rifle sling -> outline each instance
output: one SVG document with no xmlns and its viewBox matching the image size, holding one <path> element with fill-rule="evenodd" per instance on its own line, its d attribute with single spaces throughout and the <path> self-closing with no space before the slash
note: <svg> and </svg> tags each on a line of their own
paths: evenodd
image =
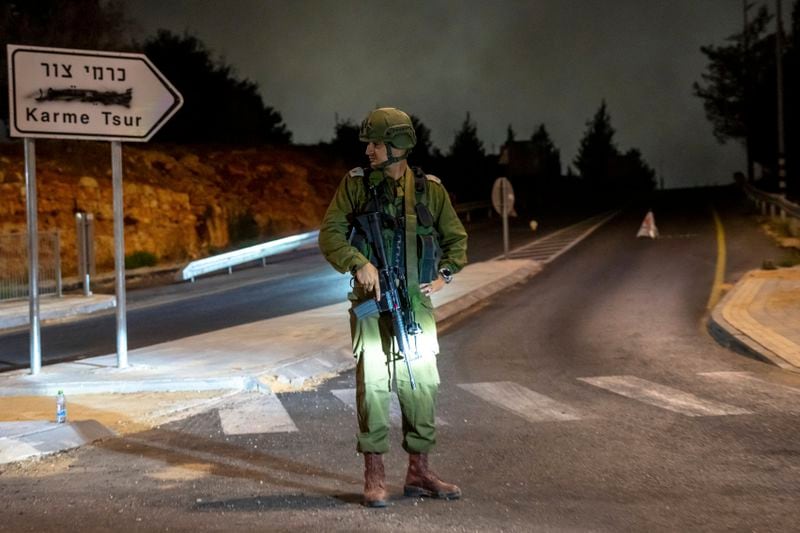
<svg viewBox="0 0 800 533">
<path fill-rule="evenodd" d="M 418 268 L 417 247 L 417 241 L 416 237 L 417 227 L 415 173 L 408 167 L 404 175 L 405 203 L 405 243 L 406 275 L 409 300 L 413 302 L 418 300 L 420 296 Z"/>
</svg>

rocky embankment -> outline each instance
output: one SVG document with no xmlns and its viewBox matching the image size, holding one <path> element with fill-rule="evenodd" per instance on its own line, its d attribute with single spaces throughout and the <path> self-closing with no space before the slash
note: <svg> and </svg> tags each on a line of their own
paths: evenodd
<svg viewBox="0 0 800 533">
<path fill-rule="evenodd" d="M 267 240 L 318 226 L 334 190 L 347 168 L 326 151 L 313 147 L 254 147 L 250 148 L 140 145 L 125 144 L 123 148 L 123 184 L 126 255 L 139 251 L 154 254 L 161 263 L 194 259 L 250 242 Z M 76 242 L 75 213 L 92 213 L 96 219 L 95 236 L 98 271 L 113 269 L 113 216 L 110 149 L 109 143 L 40 141 L 36 144 L 39 231 L 60 231 L 62 265 L 66 276 L 76 274 Z M 0 145 L 0 235 L 26 232 L 26 213 L 23 146 L 18 142 Z M 2 255 L 16 254 L 24 262 L 24 249 L 5 250 Z"/>
</svg>

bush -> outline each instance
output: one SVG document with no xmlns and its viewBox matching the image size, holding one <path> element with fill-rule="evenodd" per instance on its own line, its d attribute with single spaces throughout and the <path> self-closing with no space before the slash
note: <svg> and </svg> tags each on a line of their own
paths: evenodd
<svg viewBox="0 0 800 533">
<path fill-rule="evenodd" d="M 125 257 L 125 269 L 133 269 L 143 267 L 148 267 L 155 266 L 158 261 L 156 255 L 150 252 L 144 251 L 137 251 L 131 254 L 130 254 Z"/>
<path fill-rule="evenodd" d="M 789 252 L 782 257 L 778 263 L 778 266 L 786 268 L 792 267 L 800 265 L 800 252 L 795 250 Z"/>
</svg>

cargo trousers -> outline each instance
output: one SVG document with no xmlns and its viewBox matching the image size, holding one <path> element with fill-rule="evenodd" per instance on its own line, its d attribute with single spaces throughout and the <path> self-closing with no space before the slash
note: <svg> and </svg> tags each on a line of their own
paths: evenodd
<svg viewBox="0 0 800 533">
<path fill-rule="evenodd" d="M 358 425 L 357 450 L 362 453 L 385 453 L 389 452 L 390 404 L 393 380 L 395 384 L 402 416 L 403 449 L 410 453 L 428 453 L 436 444 L 435 414 L 439 382 L 437 359 L 439 350 L 432 304 L 428 296 L 420 296 L 418 300 L 412 302 L 416 321 L 421 325 L 422 333 L 411 338 L 412 347 L 416 348 L 419 358 L 409 361 L 417 389 L 412 390 L 405 362 L 397 349 L 397 343 L 392 331 L 391 315 L 385 314 L 359 319 L 350 311 L 350 320 L 353 351 L 357 361 L 356 374 L 356 392 Z M 364 300 L 351 293 L 349 297 L 354 306 Z"/>
</svg>

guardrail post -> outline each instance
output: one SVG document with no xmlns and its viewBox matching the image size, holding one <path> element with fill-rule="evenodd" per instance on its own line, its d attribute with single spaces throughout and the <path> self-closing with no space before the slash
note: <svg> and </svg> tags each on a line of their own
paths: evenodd
<svg viewBox="0 0 800 533">
<path fill-rule="evenodd" d="M 75 216 L 76 220 L 78 265 L 79 276 L 82 281 L 84 296 L 88 297 L 92 295 L 90 284 L 91 284 L 91 276 L 94 272 L 93 230 L 93 218 L 92 214 L 78 212 Z"/>
</svg>

